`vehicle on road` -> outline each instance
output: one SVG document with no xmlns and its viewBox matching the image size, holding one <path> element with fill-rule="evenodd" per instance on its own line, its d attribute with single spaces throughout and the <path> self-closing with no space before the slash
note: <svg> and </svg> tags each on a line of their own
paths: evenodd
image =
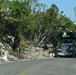
<svg viewBox="0 0 76 75">
<path fill-rule="evenodd" d="M 72 57 L 76 57 L 76 33 L 72 32 L 61 32 L 59 35 L 60 40 L 58 44 L 58 48 L 59 48 L 56 52 L 57 57 L 62 56 Z"/>
</svg>

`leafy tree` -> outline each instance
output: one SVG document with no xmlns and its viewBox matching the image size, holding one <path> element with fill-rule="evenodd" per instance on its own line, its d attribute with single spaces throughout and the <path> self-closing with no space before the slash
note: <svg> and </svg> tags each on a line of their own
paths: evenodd
<svg viewBox="0 0 76 75">
<path fill-rule="evenodd" d="M 19 0 L 14 0 L 10 1 L 8 0 L 4 0 L 6 1 L 1 1 L 1 14 L 0 16 L 2 21 L 2 23 L 0 23 L 0 25 L 2 25 L 0 28 L 2 29 L 1 34 L 2 32 L 2 36 L 10 35 L 14 37 L 15 37 L 14 44 L 13 45 L 14 51 L 16 49 L 19 43 L 19 36 L 20 38 L 19 34 L 20 34 L 23 27 L 26 26 L 26 23 L 24 22 L 29 15 L 30 13 L 31 15 L 31 11 L 29 6 L 29 2 L 27 0 L 23 1 L 21 0 L 17 1 Z M 4 3 L 6 5 L 2 6 Z"/>
<path fill-rule="evenodd" d="M 42 38 L 43 31 L 42 33 L 43 27 L 42 22 L 43 20 L 42 19 L 43 15 L 41 15 L 45 13 L 46 12 L 41 12 L 42 6 L 42 4 L 38 3 L 36 2 L 38 1 L 35 1 L 35 5 L 33 9 L 32 8 L 33 14 L 31 19 L 33 19 L 29 22 L 31 22 L 29 26 L 28 24 L 26 28 L 27 29 L 26 33 L 27 35 L 29 31 L 30 35 L 29 37 L 28 35 L 29 40 L 30 40 L 35 44 L 33 45 L 37 45 L 43 37 Z M 37 8 L 38 8 L 38 10 L 34 9 Z M 44 5 L 44 7 L 45 7 L 45 6 Z M 44 10 L 43 9 L 43 11 L 44 11 Z"/>
<path fill-rule="evenodd" d="M 59 10 L 58 7 L 54 4 L 52 4 L 50 8 L 46 10 L 46 5 L 38 2 L 40 1 L 38 0 L 0 0 L 0 36 L 5 36 L 9 35 L 16 38 L 15 39 L 13 46 L 14 52 L 15 50 L 19 44 L 20 40 L 20 36 L 23 36 L 30 41 L 35 45 L 38 45 L 51 38 L 49 36 L 52 31 L 52 28 L 55 26 L 61 26 L 59 25 L 67 27 L 75 31 L 76 31 L 76 25 L 70 20 L 71 19 L 65 16 L 67 15 L 63 15 L 63 11 L 62 10 L 59 14 Z M 52 36 L 51 40 L 53 37 L 54 41 L 57 40 L 55 36 L 58 34 L 56 33 Z"/>
</svg>

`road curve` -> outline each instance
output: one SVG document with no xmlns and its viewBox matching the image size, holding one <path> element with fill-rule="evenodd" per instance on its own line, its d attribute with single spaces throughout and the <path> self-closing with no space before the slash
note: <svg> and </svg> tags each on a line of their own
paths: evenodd
<svg viewBox="0 0 76 75">
<path fill-rule="evenodd" d="M 0 75 L 76 75 L 76 59 L 72 58 L 52 58 L 50 59 L 41 59 L 35 60 L 21 61 L 17 61 L 9 63 L 0 64 Z"/>
</svg>

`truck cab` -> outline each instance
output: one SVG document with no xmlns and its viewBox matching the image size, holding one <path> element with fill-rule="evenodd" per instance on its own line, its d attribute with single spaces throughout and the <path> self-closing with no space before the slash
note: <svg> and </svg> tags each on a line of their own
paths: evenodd
<svg viewBox="0 0 76 75">
<path fill-rule="evenodd" d="M 71 57 L 75 57 L 76 55 L 76 40 L 74 36 L 74 33 L 68 32 L 66 32 L 64 36 L 63 33 L 58 34 L 61 36 L 59 36 L 60 40 L 58 44 L 58 48 L 59 48 L 57 51 L 57 55 L 58 57 L 62 56 Z"/>
</svg>

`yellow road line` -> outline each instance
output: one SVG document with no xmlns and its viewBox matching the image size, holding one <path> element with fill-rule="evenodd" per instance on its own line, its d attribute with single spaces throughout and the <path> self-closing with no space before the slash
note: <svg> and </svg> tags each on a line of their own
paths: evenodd
<svg viewBox="0 0 76 75">
<path fill-rule="evenodd" d="M 21 71 L 20 74 L 21 75 L 25 75 L 25 71 Z"/>
</svg>

